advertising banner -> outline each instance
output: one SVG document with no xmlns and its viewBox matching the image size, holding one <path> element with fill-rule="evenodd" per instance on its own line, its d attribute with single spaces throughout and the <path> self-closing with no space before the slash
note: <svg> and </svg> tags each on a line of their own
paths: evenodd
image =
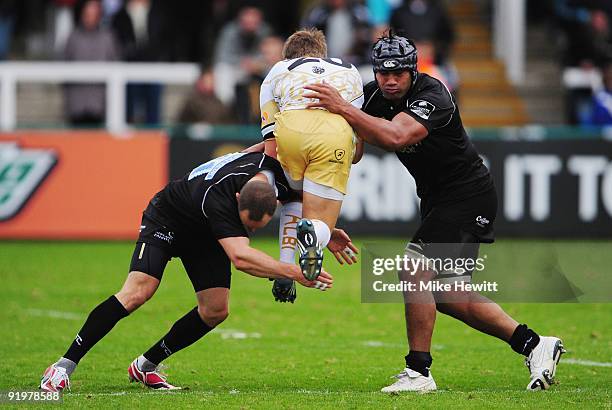
<svg viewBox="0 0 612 410">
<path fill-rule="evenodd" d="M 22 132 L 0 135 L 0 238 L 55 239 L 124 239 L 137 237 L 141 214 L 148 201 L 168 180 L 168 157 L 167 138 L 160 132 L 140 132 L 128 138 L 115 138 L 104 132 Z"/>
<path fill-rule="evenodd" d="M 475 145 L 489 167 L 494 178 L 499 198 L 499 206 L 495 229 L 497 234 L 502 236 L 564 238 L 577 237 L 612 237 L 612 142 L 603 140 L 476 141 Z M 361 162 L 353 166 L 349 183 L 349 192 L 344 201 L 338 225 L 357 235 L 400 235 L 408 238 L 414 233 L 419 221 L 419 203 L 413 179 L 393 154 L 368 146 Z M 215 156 L 239 150 L 250 144 L 243 141 L 200 141 L 177 139 L 171 142 L 170 159 L 170 173 L 172 178 L 179 178 L 196 166 Z"/>
<path fill-rule="evenodd" d="M 24 132 L 0 135 L 0 238 L 65 239 L 111 239 L 134 238 L 137 234 L 141 213 L 150 197 L 170 179 L 179 178 L 198 165 L 214 157 L 241 150 L 249 145 L 249 141 L 231 140 L 222 141 L 177 139 L 169 141 L 160 133 L 140 133 L 130 138 L 115 138 L 103 132 L 75 132 Z M 494 178 L 499 198 L 499 206 L 495 229 L 498 236 L 564 238 L 612 238 L 612 142 L 601 140 L 495 141 L 475 142 Z M 394 155 L 368 146 L 364 159 L 351 170 L 349 189 L 338 224 L 354 235 L 399 236 L 408 239 L 414 232 L 421 217 L 413 179 Z"/>
</svg>

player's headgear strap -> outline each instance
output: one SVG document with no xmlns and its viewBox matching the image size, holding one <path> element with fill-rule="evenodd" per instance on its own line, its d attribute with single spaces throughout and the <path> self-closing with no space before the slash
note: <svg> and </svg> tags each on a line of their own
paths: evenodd
<svg viewBox="0 0 612 410">
<path fill-rule="evenodd" d="M 417 74 L 417 50 L 413 41 L 401 36 L 389 33 L 389 35 L 381 38 L 373 45 L 371 56 L 371 62 L 375 73 L 381 71 L 392 71 L 409 70 L 414 80 Z"/>
</svg>

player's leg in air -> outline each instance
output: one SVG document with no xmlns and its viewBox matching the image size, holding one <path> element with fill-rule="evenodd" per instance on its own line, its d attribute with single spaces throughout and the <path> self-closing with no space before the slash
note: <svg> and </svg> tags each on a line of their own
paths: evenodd
<svg viewBox="0 0 612 410">
<path fill-rule="evenodd" d="M 278 115 L 275 132 L 276 138 L 266 140 L 265 150 L 267 154 L 278 158 L 293 189 L 302 193 L 302 202 L 289 202 L 281 207 L 279 235 L 281 262 L 293 262 L 295 257 L 295 245 L 299 250 L 299 262 L 305 276 L 315 278 L 320 273 L 323 259 L 323 250 L 335 233 L 334 229 L 346 190 L 351 165 L 360 159 L 363 151 L 363 144 L 355 141 L 354 133 L 348 124 L 339 117 L 323 111 L 313 110 L 296 110 Z M 346 260 L 349 264 L 352 253 L 344 250 L 333 252 L 340 263 Z"/>
<path fill-rule="evenodd" d="M 295 263 L 295 251 L 297 247 L 297 224 L 302 218 L 302 192 L 295 191 L 296 197 L 283 203 L 281 207 L 279 233 L 280 262 Z M 358 250 L 354 245 L 347 233 L 340 229 L 334 229 L 331 234 L 331 239 L 327 246 L 340 264 L 349 264 L 356 263 Z M 274 279 L 272 293 L 276 301 L 293 303 L 297 297 L 295 282 L 291 279 Z M 275 138 L 270 138 L 246 148 L 243 152 L 263 152 L 270 157 L 277 158 L 277 147 Z M 363 143 L 358 141 L 353 163 L 359 161 L 363 153 Z M 328 286 L 320 284 L 319 290 L 325 290 Z"/>
</svg>

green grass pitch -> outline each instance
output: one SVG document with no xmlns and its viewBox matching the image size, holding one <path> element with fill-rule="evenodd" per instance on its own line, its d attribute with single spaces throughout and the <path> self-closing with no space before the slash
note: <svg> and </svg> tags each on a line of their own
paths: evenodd
<svg viewBox="0 0 612 410">
<path fill-rule="evenodd" d="M 172 323 L 195 305 L 194 293 L 179 261 L 171 261 L 155 298 L 124 320 L 84 358 L 72 378 L 72 391 L 65 394 L 63 406 L 101 408 L 349 408 L 534 408 L 612 408 L 612 304 L 503 304 L 517 320 L 528 323 L 541 334 L 562 336 L 569 353 L 563 357 L 574 363 L 561 363 L 557 376 L 558 383 L 548 392 L 524 392 L 529 376 L 522 359 L 504 343 L 479 333 L 448 317 L 438 315 L 432 350 L 434 361 L 432 371 L 440 391 L 428 394 L 383 395 L 378 390 L 392 380 L 388 378 L 402 369 L 406 346 L 401 304 L 361 304 L 359 267 L 339 267 L 328 254 L 326 265 L 336 278 L 335 289 L 325 293 L 299 287 L 296 305 L 274 303 L 269 281 L 234 272 L 229 317 L 218 330 L 167 360 L 169 381 L 189 389 L 174 393 L 148 391 L 140 385 L 128 383 L 126 370 L 131 361 L 167 331 Z M 46 366 L 63 354 L 91 308 L 119 289 L 128 268 L 133 245 L 125 242 L 91 243 L 0 242 L 0 390 L 34 390 Z M 610 273 L 612 263 L 611 242 L 557 242 L 560 251 L 574 254 Z M 499 253 L 511 252 L 518 258 L 527 258 L 543 242 L 501 240 L 490 248 Z M 255 246 L 273 254 L 278 254 L 273 239 L 254 239 Z M 581 361 L 598 362 L 594 366 Z"/>
</svg>

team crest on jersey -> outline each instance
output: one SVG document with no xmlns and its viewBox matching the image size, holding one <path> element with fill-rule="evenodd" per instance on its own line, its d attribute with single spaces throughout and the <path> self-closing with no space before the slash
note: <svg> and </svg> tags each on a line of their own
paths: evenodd
<svg viewBox="0 0 612 410">
<path fill-rule="evenodd" d="M 325 68 L 318 66 L 313 66 L 312 68 L 312 72 L 319 75 L 324 73 L 325 72 Z"/>
<path fill-rule="evenodd" d="M 40 185 L 48 176 L 57 162 L 58 156 L 56 152 L 50 149 L 41 149 L 21 148 L 15 143 L 0 143 L 0 221 L 8 220 L 17 214 L 26 203 Z"/>
<path fill-rule="evenodd" d="M 424 119 L 429 119 L 431 114 L 435 109 L 436 107 L 432 104 L 424 100 L 417 100 L 408 105 L 411 112 Z"/>
</svg>

